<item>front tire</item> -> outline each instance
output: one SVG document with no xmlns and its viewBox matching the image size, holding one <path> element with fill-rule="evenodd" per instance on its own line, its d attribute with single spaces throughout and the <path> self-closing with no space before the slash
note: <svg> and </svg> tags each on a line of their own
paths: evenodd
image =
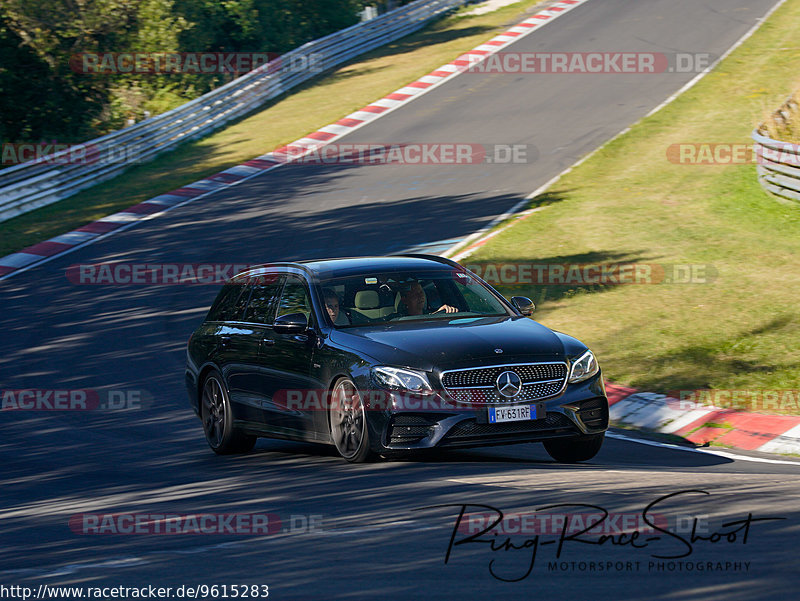
<svg viewBox="0 0 800 601">
<path fill-rule="evenodd" d="M 554 460 L 563 463 L 573 463 L 590 460 L 597 454 L 602 446 L 604 439 L 604 433 L 592 435 L 586 435 L 578 437 L 548 439 L 543 442 L 546 451 Z"/>
<path fill-rule="evenodd" d="M 201 396 L 201 418 L 206 439 L 210 447 L 215 453 L 222 455 L 250 452 L 255 445 L 257 437 L 248 435 L 233 427 L 233 417 L 229 397 L 221 375 L 215 371 L 209 374 L 204 380 Z"/>
<path fill-rule="evenodd" d="M 373 460 L 375 456 L 370 447 L 370 440 L 364 405 L 355 385 L 350 379 L 344 378 L 337 382 L 331 395 L 331 400 L 329 408 L 329 429 L 331 438 L 339 453 L 346 461 L 353 463 L 361 463 Z"/>
</svg>

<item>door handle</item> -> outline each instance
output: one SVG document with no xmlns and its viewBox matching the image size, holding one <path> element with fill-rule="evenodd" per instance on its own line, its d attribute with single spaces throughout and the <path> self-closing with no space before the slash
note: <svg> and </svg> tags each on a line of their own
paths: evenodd
<svg viewBox="0 0 800 601">
<path fill-rule="evenodd" d="M 274 339 L 268 338 L 264 338 L 263 341 L 264 345 L 267 346 L 272 346 L 276 343 Z"/>
</svg>

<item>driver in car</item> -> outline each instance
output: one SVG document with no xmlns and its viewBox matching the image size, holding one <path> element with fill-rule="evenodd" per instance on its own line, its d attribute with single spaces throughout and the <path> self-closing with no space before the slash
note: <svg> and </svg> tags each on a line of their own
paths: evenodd
<svg viewBox="0 0 800 601">
<path fill-rule="evenodd" d="M 400 288 L 400 301 L 397 312 L 386 317 L 389 320 L 399 317 L 428 314 L 427 310 L 426 295 L 422 286 L 417 280 L 403 284 Z M 448 313 L 453 313 L 458 312 L 458 309 L 444 303 L 441 307 L 432 312 L 432 314 L 443 312 Z"/>
</svg>

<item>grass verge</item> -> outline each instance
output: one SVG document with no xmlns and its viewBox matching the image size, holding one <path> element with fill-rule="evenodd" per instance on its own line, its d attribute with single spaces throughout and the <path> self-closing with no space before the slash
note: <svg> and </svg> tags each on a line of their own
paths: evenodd
<svg viewBox="0 0 800 601">
<path fill-rule="evenodd" d="M 271 102 L 255 113 L 204 139 L 189 143 L 146 164 L 134 167 L 118 177 L 54 204 L 31 212 L 0 224 L 0 257 L 100 218 L 250 159 L 304 136 L 355 111 L 446 63 L 523 19 L 525 14 L 535 11 L 543 0 L 524 0 L 488 14 L 468 17 L 463 14 L 469 7 L 437 21 L 418 32 L 363 56 L 294 90 L 290 95 Z"/>
<path fill-rule="evenodd" d="M 754 165 L 698 166 L 671 163 L 666 149 L 677 143 L 752 143 L 749 136 L 767 108 L 781 105 L 800 71 L 800 55 L 794 49 L 800 21 L 800 2 L 787 2 L 743 45 L 695 87 L 606 146 L 546 191 L 549 206 L 499 233 L 464 263 L 530 263 L 539 264 L 632 263 L 709 266 L 705 283 L 599 286 L 498 286 L 503 293 L 529 295 L 537 304 L 537 319 L 551 327 L 579 337 L 594 349 L 609 380 L 649 391 L 666 392 L 703 389 L 796 390 L 800 365 L 800 318 L 797 311 L 800 286 L 800 207 L 781 204 L 760 189 Z M 795 404 L 775 411 L 798 414 Z M 533 199 L 531 206 L 540 206 L 542 199 Z"/>
</svg>

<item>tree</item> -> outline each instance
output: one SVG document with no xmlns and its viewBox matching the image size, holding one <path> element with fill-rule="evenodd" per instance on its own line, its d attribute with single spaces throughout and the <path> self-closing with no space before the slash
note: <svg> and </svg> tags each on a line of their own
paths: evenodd
<svg viewBox="0 0 800 601">
<path fill-rule="evenodd" d="M 71 60 L 81 53 L 110 52 L 245 52 L 282 54 L 304 43 L 356 23 L 366 0 L 0 0 L 0 136 L 17 141 L 39 141 L 48 136 L 63 142 L 78 142 L 121 126 L 127 117 L 140 117 L 147 109 L 152 115 L 182 103 L 220 85 L 230 75 L 212 74 L 84 73 L 81 60 Z"/>
</svg>

